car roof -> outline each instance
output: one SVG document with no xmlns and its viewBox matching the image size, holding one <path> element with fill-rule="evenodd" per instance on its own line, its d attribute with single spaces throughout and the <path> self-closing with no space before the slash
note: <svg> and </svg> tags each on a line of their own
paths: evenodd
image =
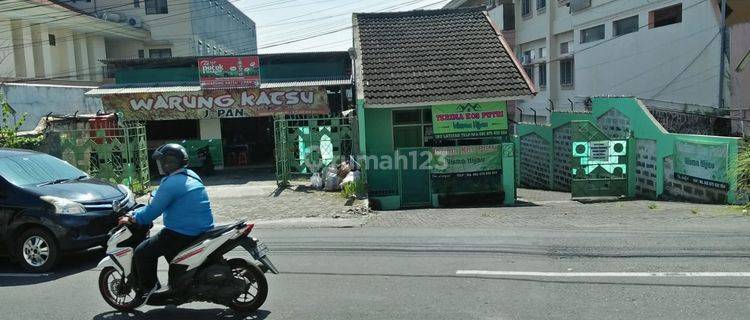
<svg viewBox="0 0 750 320">
<path fill-rule="evenodd" d="M 22 149 L 0 148 L 0 158 L 3 158 L 15 156 L 19 156 L 28 155 L 39 154 L 41 153 L 36 151 L 30 150 Z"/>
</svg>

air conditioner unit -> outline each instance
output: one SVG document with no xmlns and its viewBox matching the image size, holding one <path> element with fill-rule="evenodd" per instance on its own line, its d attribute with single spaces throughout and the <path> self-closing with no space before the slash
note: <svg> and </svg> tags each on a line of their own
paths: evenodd
<svg viewBox="0 0 750 320">
<path fill-rule="evenodd" d="M 132 27 L 139 28 L 141 28 L 143 25 L 142 20 L 140 17 L 134 16 L 130 16 L 132 17 L 128 17 L 127 22 L 128 25 Z"/>
<path fill-rule="evenodd" d="M 103 20 L 117 23 L 121 23 L 124 22 L 125 18 L 122 14 L 117 13 L 113 12 L 105 12 L 101 14 L 100 18 Z"/>
</svg>

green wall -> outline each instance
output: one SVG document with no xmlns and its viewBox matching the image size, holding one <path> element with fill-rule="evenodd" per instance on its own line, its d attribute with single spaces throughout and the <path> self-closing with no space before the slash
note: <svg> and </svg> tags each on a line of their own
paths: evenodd
<svg viewBox="0 0 750 320">
<path fill-rule="evenodd" d="M 632 132 L 632 141 L 642 140 L 655 141 L 655 169 L 656 177 L 654 177 L 656 197 L 664 196 L 669 178 L 665 174 L 665 159 L 670 158 L 675 152 L 675 141 L 679 139 L 690 141 L 714 144 L 726 144 L 728 148 L 728 162 L 727 167 L 730 171 L 736 164 L 740 138 L 669 133 L 653 118 L 646 108 L 639 100 L 632 98 L 592 98 L 593 105 L 590 113 L 553 112 L 550 117 L 550 125 L 539 125 L 523 123 L 517 125 L 517 132 L 516 147 L 521 153 L 521 140 L 527 135 L 536 134 L 551 145 L 548 164 L 551 177 L 552 175 L 555 158 L 554 130 L 573 121 L 590 121 L 596 125 L 599 119 L 612 110 L 616 110 L 629 120 L 628 130 Z M 726 202 L 731 203 L 736 203 L 736 180 L 729 178 L 729 190 L 726 194 Z M 629 148 L 632 156 L 639 156 L 636 148 L 632 142 Z M 635 170 L 629 169 L 629 181 L 635 181 Z M 547 189 L 553 189 L 553 184 L 550 180 Z M 520 171 L 519 176 L 532 173 Z"/>
</svg>

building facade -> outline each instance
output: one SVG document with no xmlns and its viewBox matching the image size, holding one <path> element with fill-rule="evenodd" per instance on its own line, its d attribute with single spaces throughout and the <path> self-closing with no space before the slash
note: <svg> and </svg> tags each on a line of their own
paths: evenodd
<svg viewBox="0 0 750 320">
<path fill-rule="evenodd" d="M 257 54 L 257 41 L 255 23 L 228 0 L 89 0 L 68 2 L 71 6 L 101 19 L 149 31 L 150 37 L 148 42 L 135 42 L 120 41 L 111 43 L 107 52 L 109 59 L 126 58 L 151 58 L 187 56 Z"/>
<path fill-rule="evenodd" d="M 642 98 L 715 107 L 730 107 L 730 81 L 723 77 L 724 94 L 720 103 L 721 21 L 720 8 L 716 1 L 694 0 L 663 0 L 657 1 L 637 0 L 621 1 L 599 0 L 517 0 L 492 3 L 489 12 L 513 8 L 515 27 L 515 50 L 540 93 L 532 99 L 521 101 L 519 107 L 527 117 L 535 113 L 544 121 L 552 109 L 585 108 L 579 97 L 602 95 L 624 95 Z M 452 1 L 449 5 L 456 6 L 473 5 L 468 1 Z M 495 23 L 502 26 L 497 14 L 491 14 Z"/>
</svg>

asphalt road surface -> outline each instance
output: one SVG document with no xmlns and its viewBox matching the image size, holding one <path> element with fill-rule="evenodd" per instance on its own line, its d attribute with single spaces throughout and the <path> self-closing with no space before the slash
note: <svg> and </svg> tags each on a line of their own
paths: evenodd
<svg viewBox="0 0 750 320">
<path fill-rule="evenodd" d="M 611 230 L 575 230 L 515 228 L 473 229 L 429 228 L 267 229 L 252 231 L 271 248 L 270 256 L 283 274 L 269 276 L 270 296 L 260 311 L 252 315 L 236 315 L 220 306 L 203 303 L 196 303 L 175 307 L 144 307 L 134 314 L 114 313 L 99 295 L 96 284 L 98 272 L 95 267 L 102 254 L 102 249 L 67 257 L 60 269 L 48 275 L 34 276 L 23 274 L 5 261 L 0 262 L 0 319 L 300 319 L 702 319 L 745 319 L 750 313 L 750 236 L 745 230 L 730 225 L 718 230 Z M 166 281 L 166 265 L 161 265 L 161 282 Z"/>
</svg>

